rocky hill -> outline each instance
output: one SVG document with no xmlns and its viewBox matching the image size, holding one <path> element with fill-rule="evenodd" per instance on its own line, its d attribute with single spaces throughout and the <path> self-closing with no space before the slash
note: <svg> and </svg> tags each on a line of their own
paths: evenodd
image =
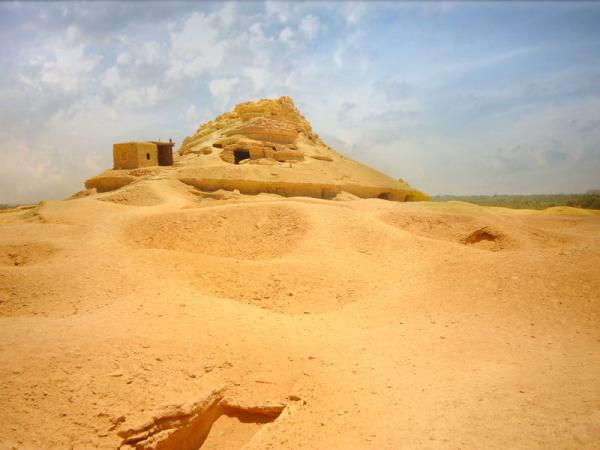
<svg viewBox="0 0 600 450">
<path fill-rule="evenodd" d="M 340 196 L 355 196 L 361 198 L 378 198 L 400 201 L 426 200 L 430 198 L 401 180 L 394 179 L 342 155 L 330 147 L 314 133 L 310 124 L 299 112 L 290 97 L 282 97 L 272 100 L 266 99 L 238 104 L 234 109 L 200 126 L 194 134 L 185 139 L 175 157 L 174 170 L 158 168 L 149 172 L 125 170 L 109 170 L 87 181 L 86 188 L 95 188 L 100 192 L 116 189 L 150 174 L 156 174 L 156 170 L 167 170 L 168 176 L 175 178 L 202 191 L 237 190 L 244 194 L 273 193 L 288 197 L 301 196 L 330 199 Z"/>
</svg>

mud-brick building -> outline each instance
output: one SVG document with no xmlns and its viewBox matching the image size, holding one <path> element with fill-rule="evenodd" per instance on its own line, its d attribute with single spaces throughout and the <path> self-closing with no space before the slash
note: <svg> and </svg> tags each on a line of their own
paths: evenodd
<svg viewBox="0 0 600 450">
<path fill-rule="evenodd" d="M 173 164 L 173 142 L 147 141 L 149 142 L 134 142 L 118 143 L 113 145 L 113 165 L 114 169 L 132 169 L 151 166 L 168 166 Z"/>
</svg>

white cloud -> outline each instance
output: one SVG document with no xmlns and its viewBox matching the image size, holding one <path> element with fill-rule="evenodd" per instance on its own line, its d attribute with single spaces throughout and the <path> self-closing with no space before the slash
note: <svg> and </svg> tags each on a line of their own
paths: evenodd
<svg viewBox="0 0 600 450">
<path fill-rule="evenodd" d="M 212 80 L 209 84 L 209 89 L 212 95 L 219 98 L 228 99 L 230 95 L 232 90 L 239 82 L 239 78 L 235 77 L 236 78 L 218 79 Z"/>
<path fill-rule="evenodd" d="M 155 105 L 159 99 L 159 94 L 158 87 L 154 84 L 150 85 L 125 89 L 119 92 L 115 102 L 118 106 L 133 107 L 146 107 Z"/>
<path fill-rule="evenodd" d="M 148 64 L 154 64 L 158 62 L 161 58 L 161 49 L 160 45 L 156 42 L 150 41 L 152 42 L 145 42 L 141 47 L 139 51 L 139 57 L 138 62 Z"/>
<path fill-rule="evenodd" d="M 183 114 L 184 119 L 189 122 L 196 123 L 198 119 L 198 112 L 195 106 L 196 105 L 189 105 L 185 110 Z"/>
<path fill-rule="evenodd" d="M 115 89 L 119 85 L 121 80 L 118 68 L 116 66 L 112 66 L 104 73 L 102 81 L 102 85 L 110 89 Z"/>
<path fill-rule="evenodd" d="M 154 105 L 160 100 L 168 99 L 172 93 L 165 81 L 165 68 L 161 63 L 164 59 L 164 49 L 158 42 L 149 41 L 137 46 L 128 44 L 128 48 L 134 48 L 130 51 L 118 53 L 115 64 L 104 71 L 100 76 L 101 85 L 106 89 L 104 93 L 118 106 L 125 107 L 140 107 Z"/>
<path fill-rule="evenodd" d="M 291 42 L 294 36 L 294 33 L 290 27 L 286 27 L 280 32 L 279 37 L 279 38 L 282 42 L 289 43 Z"/>
<path fill-rule="evenodd" d="M 196 77 L 210 70 L 220 67 L 223 62 L 226 45 L 220 34 L 220 30 L 226 30 L 232 23 L 232 17 L 233 11 L 231 6 L 227 5 L 216 13 L 204 14 L 200 12 L 194 12 L 183 24 L 181 30 L 171 30 L 170 35 L 171 46 L 170 51 L 169 66 L 166 78 L 175 80 Z"/>
<path fill-rule="evenodd" d="M 52 57 L 43 59 L 39 68 L 40 81 L 48 85 L 53 86 L 68 92 L 73 92 L 79 90 L 84 83 L 90 76 L 97 65 L 99 58 L 87 54 L 83 44 L 71 45 L 63 41 L 53 46 Z"/>
<path fill-rule="evenodd" d="M 113 103 L 116 107 L 133 108 L 138 108 L 156 105 L 161 100 L 167 98 L 170 93 L 158 87 L 161 80 L 162 73 L 155 73 L 148 69 L 157 67 L 148 63 L 153 60 L 152 54 L 146 54 L 140 53 L 137 60 L 129 64 L 121 64 L 117 63 L 106 70 L 101 77 L 101 84 L 105 89 Z"/>
<path fill-rule="evenodd" d="M 130 54 L 131 53 L 125 52 L 121 53 L 119 53 L 117 57 L 117 63 L 120 64 L 128 64 L 131 62 L 132 58 Z"/>
<path fill-rule="evenodd" d="M 271 80 L 271 74 L 267 70 L 262 67 L 254 66 L 256 67 L 249 67 L 244 69 L 243 72 L 244 75 L 252 80 L 255 92 L 259 91 L 268 85 Z"/>
<path fill-rule="evenodd" d="M 29 62 L 31 66 L 37 70 L 39 76 L 36 80 L 48 86 L 67 92 L 77 92 L 93 74 L 101 58 L 86 51 L 86 47 L 81 41 L 79 28 L 71 24 L 67 29 L 64 35 L 50 39 L 30 57 Z"/>
<path fill-rule="evenodd" d="M 79 28 L 73 25 L 71 25 L 67 27 L 66 34 L 66 38 L 68 42 L 73 42 L 79 38 L 81 34 Z"/>
<path fill-rule="evenodd" d="M 321 28 L 321 25 L 319 20 L 316 16 L 312 15 L 306 15 L 302 20 L 299 26 L 300 31 L 301 31 L 310 39 L 314 39 L 318 34 Z"/>
<path fill-rule="evenodd" d="M 114 111 L 102 103 L 99 98 L 93 97 L 81 101 L 70 107 L 60 110 L 49 118 L 45 126 L 25 138 L 18 138 L 8 133 L 2 134 L 0 141 L 0 203 L 33 202 L 48 199 L 63 198 L 83 188 L 83 180 L 108 167 L 110 163 L 112 143 L 121 140 L 130 126 L 132 116 L 122 120 L 115 120 Z"/>
<path fill-rule="evenodd" d="M 58 166 L 52 155 L 46 152 L 41 152 L 24 142 L 18 141 L 11 137 L 4 137 L 0 146 L 0 178 L 2 186 L 0 190 L 0 203 L 25 203 L 39 201 L 49 197 L 57 197 L 62 195 L 66 178 Z"/>
<path fill-rule="evenodd" d="M 345 64 L 345 61 L 349 58 L 354 61 L 361 58 L 365 61 L 361 61 L 361 74 L 365 74 L 365 63 L 368 67 L 368 62 L 364 53 L 361 49 L 361 45 L 364 41 L 365 31 L 359 27 L 354 27 L 346 30 L 340 38 L 337 43 L 332 57 L 334 65 L 338 68 L 342 68 Z"/>
<path fill-rule="evenodd" d="M 344 54 L 346 49 L 344 44 L 342 43 L 338 43 L 335 50 L 333 55 L 333 59 L 334 65 L 338 68 L 342 68 L 344 65 Z"/>
<path fill-rule="evenodd" d="M 361 57 L 359 60 L 359 71 L 360 75 L 364 78 L 368 75 L 369 67 L 369 60 L 365 57 Z"/>
<path fill-rule="evenodd" d="M 289 21 L 290 5 L 280 1 L 274 0 L 269 0 L 265 2 L 265 9 L 267 14 L 267 18 L 274 16 L 282 23 Z"/>
<path fill-rule="evenodd" d="M 249 29 L 250 35 L 252 37 L 264 38 L 264 33 L 262 28 L 262 24 L 258 22 L 256 22 L 251 25 Z"/>
<path fill-rule="evenodd" d="M 355 26 L 362 18 L 367 12 L 366 6 L 364 3 L 352 2 L 345 2 L 341 8 L 341 12 L 348 25 Z"/>
<path fill-rule="evenodd" d="M 236 7 L 235 3 L 229 2 L 223 5 L 220 10 L 217 10 L 215 14 L 220 23 L 220 25 L 223 29 L 227 29 L 231 27 L 235 22 L 237 18 L 237 14 Z"/>
</svg>

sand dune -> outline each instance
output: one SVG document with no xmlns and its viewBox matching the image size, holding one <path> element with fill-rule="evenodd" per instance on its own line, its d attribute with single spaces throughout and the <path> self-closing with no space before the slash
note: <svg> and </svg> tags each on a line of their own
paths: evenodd
<svg viewBox="0 0 600 450">
<path fill-rule="evenodd" d="M 484 208 L 462 203 L 400 203 L 374 199 L 341 202 L 266 194 L 251 196 L 228 193 L 219 201 L 171 179 L 130 185 L 120 190 L 5 213 L 0 216 L 1 407 L 0 448 L 214 448 L 596 448 L 600 438 L 600 276 L 600 216 Z"/>
</svg>

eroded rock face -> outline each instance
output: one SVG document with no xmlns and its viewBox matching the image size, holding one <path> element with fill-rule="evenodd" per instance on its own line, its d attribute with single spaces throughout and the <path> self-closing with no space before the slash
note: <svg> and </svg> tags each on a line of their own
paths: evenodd
<svg viewBox="0 0 600 450">
<path fill-rule="evenodd" d="M 255 118 L 271 118 L 295 127 L 297 131 L 312 140 L 317 140 L 317 136 L 313 134 L 310 124 L 298 111 L 290 97 L 285 96 L 274 100 L 265 99 L 254 102 L 248 102 L 239 104 L 235 107 L 234 111 L 242 121 L 249 121 Z"/>
<path fill-rule="evenodd" d="M 267 141 L 250 140 L 245 138 L 231 138 L 217 143 L 217 148 L 221 148 L 220 156 L 223 161 L 234 164 L 238 164 L 247 159 L 256 161 L 265 158 L 271 160 L 283 162 L 286 161 L 300 161 L 304 160 L 304 154 L 293 145 L 285 145 Z"/>
<path fill-rule="evenodd" d="M 264 117 L 258 117 L 248 121 L 237 127 L 227 132 L 227 135 L 242 135 L 255 140 L 286 144 L 290 144 L 294 143 L 298 136 L 298 131 L 293 123 L 287 122 L 281 120 Z"/>
<path fill-rule="evenodd" d="M 194 135 L 185 139 L 179 151 L 182 155 L 198 151 L 197 147 L 211 138 L 225 136 L 231 138 L 221 142 L 225 151 L 225 146 L 241 145 L 241 149 L 249 150 L 250 144 L 254 144 L 255 149 L 262 147 L 270 148 L 274 151 L 281 150 L 296 150 L 294 144 L 300 136 L 312 143 L 320 143 L 307 120 L 300 114 L 289 97 L 281 97 L 274 100 L 265 99 L 254 102 L 239 103 L 232 111 L 224 114 L 200 126 Z M 249 159 L 256 159 L 265 157 L 272 158 L 271 154 L 263 156 L 264 150 L 255 150 Z M 230 147 L 223 158 L 227 163 L 231 159 L 228 155 L 234 147 Z M 274 144 L 286 145 L 286 149 L 276 148 Z M 294 154 L 291 159 L 298 160 L 302 158 Z M 283 159 L 282 155 L 279 160 Z"/>
</svg>

